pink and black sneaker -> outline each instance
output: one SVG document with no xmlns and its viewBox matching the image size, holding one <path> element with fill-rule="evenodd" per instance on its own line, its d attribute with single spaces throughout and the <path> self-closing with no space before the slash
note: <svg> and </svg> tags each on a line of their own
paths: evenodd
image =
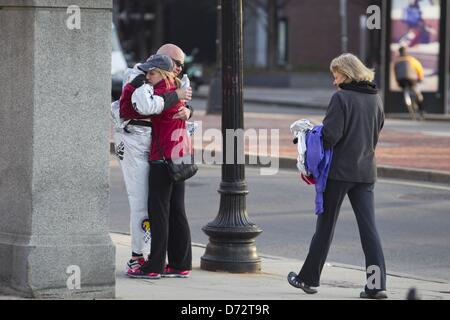
<svg viewBox="0 0 450 320">
<path fill-rule="evenodd" d="M 126 274 L 130 269 L 135 269 L 140 267 L 145 263 L 145 259 L 143 258 L 141 258 L 136 260 L 134 259 L 130 259 L 127 263 L 125 271 Z"/>
<path fill-rule="evenodd" d="M 134 278 L 151 279 L 159 279 L 161 278 L 161 274 L 152 272 L 146 273 L 141 270 L 141 267 L 140 267 L 133 269 L 129 269 L 127 272 L 127 276 Z"/>
<path fill-rule="evenodd" d="M 167 266 L 166 266 L 162 275 L 160 276 L 167 278 L 188 278 L 190 274 L 190 270 L 180 270 Z"/>
</svg>

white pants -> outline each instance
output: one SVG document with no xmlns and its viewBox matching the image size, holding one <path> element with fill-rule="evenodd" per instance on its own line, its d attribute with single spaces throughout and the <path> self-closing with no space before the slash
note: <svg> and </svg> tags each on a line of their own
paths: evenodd
<svg viewBox="0 0 450 320">
<path fill-rule="evenodd" d="M 122 171 L 128 196 L 130 211 L 130 220 L 131 244 L 132 252 L 138 254 L 148 255 L 150 251 L 150 242 L 151 238 L 149 217 L 148 210 L 148 184 L 149 170 L 148 155 L 150 147 L 151 137 L 151 127 L 128 126 L 129 133 L 124 131 L 115 133 L 116 155 L 118 156 Z"/>
</svg>

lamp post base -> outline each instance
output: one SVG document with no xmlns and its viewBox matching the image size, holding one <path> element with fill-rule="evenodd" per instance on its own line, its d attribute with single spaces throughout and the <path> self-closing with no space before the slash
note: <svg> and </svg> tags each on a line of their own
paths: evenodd
<svg viewBox="0 0 450 320">
<path fill-rule="evenodd" d="M 210 238 L 204 254 L 201 258 L 201 269 L 209 271 L 225 271 L 233 273 L 255 273 L 261 271 L 261 260 L 257 254 L 255 239 L 263 230 L 253 225 L 244 227 L 221 228 L 208 225 L 202 229 Z"/>
</svg>

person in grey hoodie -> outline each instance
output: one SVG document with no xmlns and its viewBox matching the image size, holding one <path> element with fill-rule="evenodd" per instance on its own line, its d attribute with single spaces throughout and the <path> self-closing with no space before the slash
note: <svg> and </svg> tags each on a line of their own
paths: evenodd
<svg viewBox="0 0 450 320">
<path fill-rule="evenodd" d="M 317 217 L 316 230 L 311 242 L 308 255 L 299 273 L 291 272 L 288 276 L 288 282 L 293 286 L 300 289 L 309 294 L 317 293 L 317 289 L 312 288 L 320 286 L 320 276 L 330 247 L 341 205 L 347 194 L 357 220 L 362 245 L 366 262 L 367 282 L 364 289 L 360 294 L 360 298 L 387 299 L 386 288 L 386 270 L 384 257 L 380 239 L 375 223 L 374 196 L 374 186 L 377 176 L 375 157 L 375 150 L 380 132 L 384 123 L 383 105 L 376 86 L 373 82 L 374 72 L 366 67 L 357 57 L 352 54 L 346 53 L 331 61 L 330 70 L 334 77 L 334 84 L 338 89 L 331 98 L 323 123 L 323 149 L 333 148 L 333 157 L 324 194 L 324 213 Z"/>
</svg>

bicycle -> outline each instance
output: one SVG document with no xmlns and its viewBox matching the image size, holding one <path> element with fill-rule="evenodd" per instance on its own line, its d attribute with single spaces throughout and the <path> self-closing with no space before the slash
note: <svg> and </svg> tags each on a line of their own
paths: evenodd
<svg viewBox="0 0 450 320">
<path fill-rule="evenodd" d="M 404 103 L 412 120 L 423 120 L 424 118 L 422 113 L 419 107 L 419 103 L 418 98 L 415 92 L 411 86 L 409 85 L 403 85 L 402 87 Z"/>
</svg>

